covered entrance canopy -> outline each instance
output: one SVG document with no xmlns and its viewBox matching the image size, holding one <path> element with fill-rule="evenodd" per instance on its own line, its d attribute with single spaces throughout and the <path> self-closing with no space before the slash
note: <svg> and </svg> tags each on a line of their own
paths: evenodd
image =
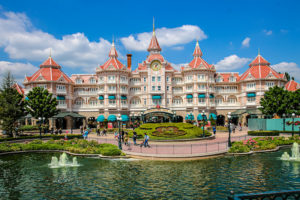
<svg viewBox="0 0 300 200">
<path fill-rule="evenodd" d="M 76 129 L 81 128 L 79 127 L 83 125 L 83 121 L 86 117 L 77 113 L 71 112 L 61 112 L 51 118 L 54 119 L 55 119 L 56 128 L 69 129 Z"/>
<path fill-rule="evenodd" d="M 231 113 L 233 115 L 241 115 L 246 113 L 250 115 L 260 115 L 263 113 L 258 109 L 241 109 L 237 110 Z"/>
<path fill-rule="evenodd" d="M 155 108 L 149 109 L 147 110 L 142 113 L 142 120 L 144 123 L 159 122 L 170 122 L 175 121 L 176 115 L 175 113 L 170 110 L 166 108 L 162 108 L 158 107 L 159 108 Z"/>
</svg>

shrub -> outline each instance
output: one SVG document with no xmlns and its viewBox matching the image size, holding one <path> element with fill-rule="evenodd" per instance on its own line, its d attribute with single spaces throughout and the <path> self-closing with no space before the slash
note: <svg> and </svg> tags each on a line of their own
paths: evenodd
<svg viewBox="0 0 300 200">
<path fill-rule="evenodd" d="M 245 153 L 250 152 L 250 148 L 246 145 L 245 145 L 241 142 L 234 142 L 232 146 L 229 150 L 228 152 L 231 153 Z"/>
<path fill-rule="evenodd" d="M 280 132 L 278 131 L 248 131 L 248 135 L 255 136 L 279 136 Z"/>
<path fill-rule="evenodd" d="M 26 125 L 22 126 L 18 129 L 21 131 L 28 131 L 39 130 L 39 127 L 36 125 Z"/>
</svg>

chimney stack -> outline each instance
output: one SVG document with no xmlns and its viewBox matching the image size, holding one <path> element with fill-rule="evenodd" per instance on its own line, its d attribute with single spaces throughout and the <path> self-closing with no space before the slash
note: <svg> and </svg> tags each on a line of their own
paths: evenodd
<svg viewBox="0 0 300 200">
<path fill-rule="evenodd" d="M 131 61 L 132 54 L 127 54 L 127 67 L 130 71 L 131 70 L 131 66 L 132 60 Z"/>
</svg>

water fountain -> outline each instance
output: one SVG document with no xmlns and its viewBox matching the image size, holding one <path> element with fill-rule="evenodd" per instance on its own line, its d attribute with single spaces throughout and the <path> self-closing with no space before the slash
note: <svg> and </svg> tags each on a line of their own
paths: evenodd
<svg viewBox="0 0 300 200">
<path fill-rule="evenodd" d="M 292 150 L 292 154 L 291 156 L 286 152 L 283 153 L 280 159 L 286 161 L 300 161 L 300 158 L 299 147 L 298 143 L 294 142 L 292 146 L 291 152 Z"/>
<path fill-rule="evenodd" d="M 57 157 L 53 156 L 51 160 L 51 163 L 49 164 L 50 168 L 54 168 L 67 167 L 75 167 L 80 166 L 77 161 L 77 158 L 75 157 L 74 156 L 72 162 L 70 162 L 69 163 L 68 158 L 66 153 L 63 153 L 61 156 L 60 154 L 59 161 Z"/>
</svg>

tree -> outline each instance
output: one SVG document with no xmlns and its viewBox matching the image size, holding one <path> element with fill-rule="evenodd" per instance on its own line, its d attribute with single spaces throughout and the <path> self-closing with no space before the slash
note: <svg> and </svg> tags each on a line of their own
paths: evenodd
<svg viewBox="0 0 300 200">
<path fill-rule="evenodd" d="M 58 113 L 58 111 L 56 107 L 58 103 L 57 102 L 56 98 L 53 98 L 51 93 L 49 93 L 47 89 L 44 89 L 40 87 L 36 87 L 27 94 L 28 98 L 25 100 L 27 112 L 31 114 L 34 118 L 38 119 L 41 118 L 43 119 L 42 123 L 48 123 L 48 119 L 52 117 Z"/>
<path fill-rule="evenodd" d="M 13 136 L 13 132 L 17 126 L 17 120 L 24 116 L 25 116 L 25 112 L 24 105 L 23 96 L 18 93 L 18 92 L 13 86 L 15 82 L 13 77 L 10 72 L 8 72 L 4 75 L 0 91 L 0 119 L 2 122 L 2 129 L 6 131 L 8 135 Z"/>
<path fill-rule="evenodd" d="M 269 88 L 269 90 L 265 93 L 264 97 L 260 100 L 261 108 L 259 108 L 262 112 L 263 114 L 268 115 L 272 115 L 276 114 L 280 116 L 284 114 L 286 114 L 299 113 L 300 105 L 299 106 L 300 100 L 300 92 L 296 91 L 297 92 L 291 92 L 286 90 L 282 87 L 274 86 L 276 87 Z"/>
<path fill-rule="evenodd" d="M 288 82 L 289 80 L 290 82 L 290 76 L 288 72 L 285 72 L 285 76 Z"/>
</svg>

